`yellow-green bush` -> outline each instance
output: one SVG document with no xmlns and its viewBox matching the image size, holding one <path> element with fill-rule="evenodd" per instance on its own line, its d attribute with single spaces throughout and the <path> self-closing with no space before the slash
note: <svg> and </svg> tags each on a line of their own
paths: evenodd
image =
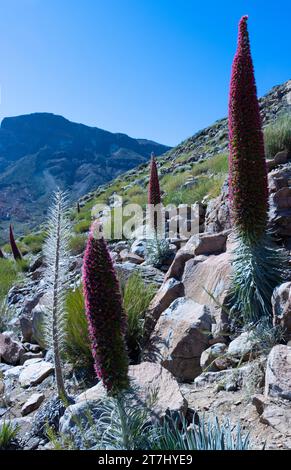
<svg viewBox="0 0 291 470">
<path fill-rule="evenodd" d="M 83 252 L 85 248 L 87 238 L 85 234 L 78 234 L 76 235 L 71 237 L 69 244 L 70 253 L 73 255 L 77 255 L 83 253 Z"/>
<path fill-rule="evenodd" d="M 21 265 L 13 260 L 4 259 L 0 259 L 0 303 L 2 303 L 11 287 L 13 286 L 22 270 Z"/>
<path fill-rule="evenodd" d="M 280 117 L 273 123 L 266 127 L 264 131 L 264 139 L 266 156 L 269 158 L 273 158 L 278 152 L 285 149 L 291 151 L 291 114 L 287 114 Z"/>
<path fill-rule="evenodd" d="M 29 251 L 35 254 L 39 253 L 42 249 L 43 243 L 46 237 L 46 236 L 45 232 L 41 232 L 33 234 L 35 233 L 26 235 L 21 239 L 21 246 L 23 246 L 22 244 L 24 244 L 27 248 L 28 246 Z"/>
<path fill-rule="evenodd" d="M 194 165 L 191 172 L 193 176 L 197 176 L 206 173 L 222 174 L 220 173 L 226 174 L 228 171 L 228 155 L 223 153 L 214 156 Z"/>
<path fill-rule="evenodd" d="M 91 224 L 91 220 L 81 220 L 81 221 L 74 225 L 73 230 L 74 228 L 75 233 L 79 233 L 78 234 L 87 232 L 89 229 Z"/>
<path fill-rule="evenodd" d="M 127 334 L 127 343 L 130 357 L 134 362 L 138 357 L 143 336 L 144 315 L 157 289 L 152 285 L 146 285 L 140 275 L 135 273 L 131 275 L 122 288 L 124 308 L 127 314 L 128 323 Z M 67 313 L 66 330 L 67 335 L 66 344 L 67 356 L 70 361 L 77 365 L 88 365 L 93 363 L 92 359 L 88 334 L 88 328 L 86 318 L 82 285 L 73 290 L 68 291 L 66 298 L 66 309 Z"/>
<path fill-rule="evenodd" d="M 138 273 L 134 273 L 129 278 L 123 288 L 123 300 L 124 308 L 127 314 L 127 344 L 131 360 L 135 362 L 138 358 L 141 348 L 144 331 L 144 316 L 149 304 L 156 292 L 156 288 L 152 285 L 146 285 L 143 279 Z"/>
<path fill-rule="evenodd" d="M 89 343 L 87 322 L 85 314 L 85 309 L 82 285 L 73 290 L 68 291 L 66 298 L 66 310 L 67 314 L 66 329 L 66 348 L 68 359 L 72 361 L 73 363 L 83 365 L 88 365 L 93 362 Z"/>
</svg>

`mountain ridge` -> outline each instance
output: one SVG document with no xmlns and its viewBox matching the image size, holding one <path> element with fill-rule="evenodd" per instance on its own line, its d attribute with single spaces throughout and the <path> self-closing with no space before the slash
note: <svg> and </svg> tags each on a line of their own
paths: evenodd
<svg viewBox="0 0 291 470">
<path fill-rule="evenodd" d="M 8 224 L 11 220 L 22 232 L 29 227 L 35 226 L 44 220 L 50 194 L 58 186 L 64 189 L 69 189 L 74 200 L 100 184 L 109 181 L 121 173 L 149 160 L 152 151 L 159 155 L 171 148 L 143 138 L 135 139 L 123 133 L 114 133 L 99 128 L 72 122 L 62 116 L 51 113 L 30 113 L 32 114 L 4 118 L 1 123 L 0 134 L 0 223 L 1 229 L 7 229 Z"/>
</svg>

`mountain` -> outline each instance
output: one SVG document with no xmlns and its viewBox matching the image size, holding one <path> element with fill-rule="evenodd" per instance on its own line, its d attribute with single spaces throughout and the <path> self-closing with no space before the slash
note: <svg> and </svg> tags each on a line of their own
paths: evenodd
<svg viewBox="0 0 291 470">
<path fill-rule="evenodd" d="M 152 151 L 159 155 L 167 151 L 169 147 L 144 139 L 135 139 L 120 133 L 113 133 L 97 128 L 71 122 L 63 117 L 48 113 L 36 113 L 16 117 L 4 118 L 1 124 L 0 133 L 0 226 L 6 227 L 10 220 L 22 231 L 27 226 L 33 226 L 42 221 L 46 213 L 50 194 L 57 186 L 69 190 L 75 200 L 100 185 L 111 180 L 120 174 L 148 160 Z"/>
</svg>

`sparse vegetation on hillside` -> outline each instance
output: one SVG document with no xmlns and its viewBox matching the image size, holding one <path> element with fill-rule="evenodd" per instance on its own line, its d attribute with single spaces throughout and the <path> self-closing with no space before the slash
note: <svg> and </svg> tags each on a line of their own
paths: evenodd
<svg viewBox="0 0 291 470">
<path fill-rule="evenodd" d="M 38 254 L 42 249 L 43 243 L 45 239 L 46 235 L 44 231 L 36 233 L 33 233 L 26 235 L 20 239 L 21 245 L 21 246 L 24 250 L 26 246 L 26 248 L 25 253 L 31 252 L 33 254 Z"/>
<path fill-rule="evenodd" d="M 21 264 L 15 262 L 9 259 L 2 259 L 1 257 L 0 262 L 0 305 L 3 302 L 9 290 L 16 282 L 19 277 L 20 273 L 22 272 L 22 268 Z"/>
<path fill-rule="evenodd" d="M 124 308 L 127 314 L 127 332 L 126 339 L 130 357 L 135 363 L 139 357 L 144 333 L 144 321 L 145 313 L 157 289 L 152 285 L 146 285 L 141 277 L 138 273 L 135 273 L 130 276 L 123 289 L 123 302 Z"/>
<path fill-rule="evenodd" d="M 264 139 L 266 156 L 269 158 L 273 158 L 278 152 L 283 150 L 287 150 L 291 153 L 291 114 L 286 114 L 281 116 L 273 123 L 267 126 L 264 131 Z"/>
<path fill-rule="evenodd" d="M 66 346 L 65 350 L 67 358 L 74 364 L 83 366 L 92 363 L 92 357 L 88 333 L 88 326 L 85 313 L 85 306 L 82 286 L 78 286 L 76 289 L 68 291 L 66 295 L 66 301 L 65 305 L 67 314 L 65 327 L 66 329 Z"/>
</svg>

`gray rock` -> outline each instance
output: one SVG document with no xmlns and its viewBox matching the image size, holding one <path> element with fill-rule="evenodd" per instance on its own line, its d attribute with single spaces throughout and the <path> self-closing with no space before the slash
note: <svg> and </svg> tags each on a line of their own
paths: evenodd
<svg viewBox="0 0 291 470">
<path fill-rule="evenodd" d="M 25 388 L 36 385 L 40 383 L 54 371 L 54 367 L 51 363 L 44 361 L 40 359 L 31 359 L 26 361 L 20 373 L 19 378 L 20 385 Z"/>
<path fill-rule="evenodd" d="M 146 245 L 144 241 L 142 240 L 135 240 L 132 245 L 131 248 L 131 252 L 139 256 L 144 259 L 145 258 L 146 250 Z"/>
<path fill-rule="evenodd" d="M 265 379 L 265 395 L 272 397 L 279 397 L 287 400 L 291 400 L 291 347 L 283 345 L 275 345 L 272 349 L 268 357 L 267 364 Z"/>
<path fill-rule="evenodd" d="M 212 234 L 206 233 L 201 234 L 192 236 L 189 240 L 184 247 L 185 251 L 192 252 L 197 256 L 201 255 L 220 254 L 226 250 L 227 232 L 222 232 L 217 234 L 216 233 Z"/>
<path fill-rule="evenodd" d="M 242 360 L 246 360 L 251 356 L 249 355 L 255 356 L 257 351 L 257 345 L 254 339 L 252 331 L 248 332 L 244 332 L 236 338 L 229 344 L 227 353 L 229 357 L 233 357 Z"/>
<path fill-rule="evenodd" d="M 273 315 L 273 325 L 275 326 L 280 325 L 283 329 L 286 342 L 291 341 L 291 282 L 286 282 L 276 288 L 274 292 L 272 297 Z"/>
<path fill-rule="evenodd" d="M 100 405 L 100 401 L 96 400 L 84 400 L 86 401 L 81 401 L 66 408 L 64 413 L 60 420 L 59 427 L 59 432 L 72 440 L 77 449 L 89 449 L 95 445 L 98 438 L 98 428 L 94 424 L 99 419 L 102 412 Z"/>
<path fill-rule="evenodd" d="M 232 257 L 230 252 L 226 252 L 219 255 L 210 255 L 203 261 L 196 264 L 195 259 L 191 259 L 186 263 L 182 281 L 184 283 L 185 291 L 185 296 L 193 300 L 198 303 L 215 306 L 218 304 L 223 305 L 225 299 L 227 295 L 230 284 L 230 278 L 232 270 L 231 265 L 231 259 Z"/>
<path fill-rule="evenodd" d="M 264 424 L 271 426 L 279 432 L 286 436 L 291 436 L 291 431 L 290 433 L 291 425 L 291 408 L 282 407 L 274 405 L 270 405 L 265 408 L 259 420 Z"/>
<path fill-rule="evenodd" d="M 47 426 L 51 427 L 55 431 L 59 431 L 59 425 L 60 419 L 63 415 L 66 409 L 64 404 L 58 397 L 54 397 L 45 402 L 42 407 L 38 410 L 34 416 L 32 429 L 31 430 L 30 437 L 47 438 L 46 431 Z"/>
<path fill-rule="evenodd" d="M 222 358 L 224 355 L 227 348 L 226 344 L 222 343 L 216 343 L 208 348 L 204 351 L 202 353 L 200 359 L 200 365 L 203 371 L 206 369 L 206 370 L 211 371 L 215 371 L 220 370 L 216 363 L 216 359 Z"/>
</svg>

